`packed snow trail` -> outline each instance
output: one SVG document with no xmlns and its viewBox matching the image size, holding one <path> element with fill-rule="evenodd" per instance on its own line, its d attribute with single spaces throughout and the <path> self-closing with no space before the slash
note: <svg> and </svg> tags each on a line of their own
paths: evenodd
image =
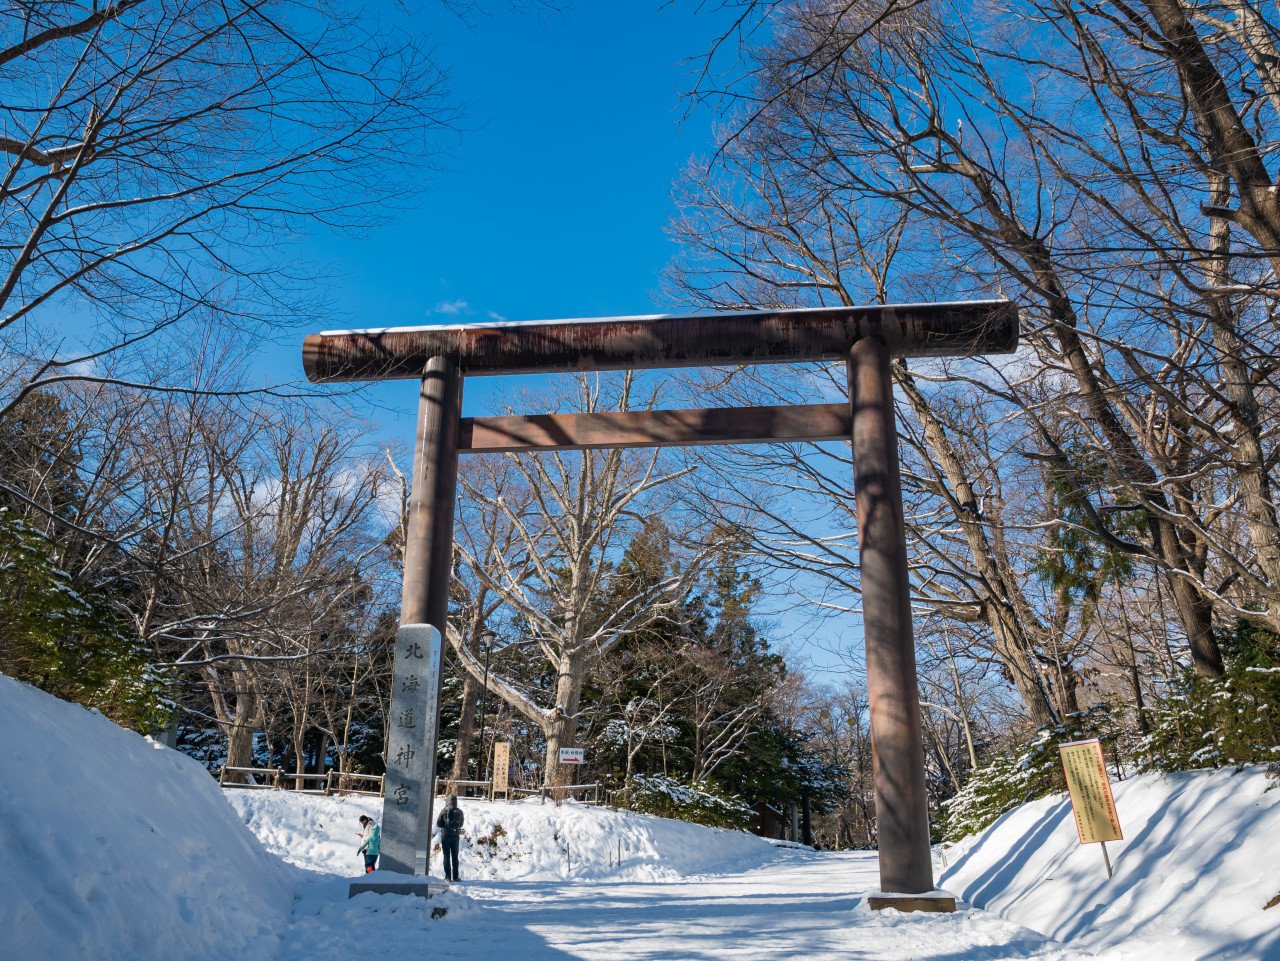
<svg viewBox="0 0 1280 961">
<path fill-rule="evenodd" d="M 347 961 L 354 957 L 375 957 L 388 961 L 572 961 L 720 961 L 777 961 L 794 958 L 810 961 L 990 961 L 997 959 L 1038 959 L 1068 961 L 1095 957 L 1063 946 L 994 915 L 970 909 L 947 915 L 871 912 L 858 895 L 877 886 L 875 854 L 779 851 L 772 863 L 740 873 L 663 882 L 567 881 L 465 881 L 434 900 L 367 894 L 346 901 L 345 880 L 318 881 L 300 900 L 283 946 L 281 961 Z M 445 918 L 432 920 L 433 908 L 448 908 Z"/>
<path fill-rule="evenodd" d="M 227 791 L 228 800 L 269 849 L 298 868 L 302 887 L 281 955 L 283 961 L 324 961 L 374 956 L 383 961 L 457 959 L 471 961 L 631 961 L 635 959 L 698 961 L 803 958 L 807 961 L 975 961 L 1030 958 L 1066 961 L 1094 956 L 1066 948 L 1030 930 L 983 911 L 963 910 L 951 916 L 869 911 L 861 895 L 878 887 L 877 856 L 867 852 L 826 853 L 779 848 L 753 835 L 627 812 L 579 805 L 461 800 L 467 823 L 461 853 L 462 884 L 434 899 L 370 894 L 347 900 L 347 889 L 358 862 L 355 850 L 359 814 L 381 815 L 380 798 L 328 798 L 269 791 Z M 444 918 L 431 918 L 437 908 L 448 909 Z M 438 847 L 431 863 L 439 870 Z"/>
</svg>

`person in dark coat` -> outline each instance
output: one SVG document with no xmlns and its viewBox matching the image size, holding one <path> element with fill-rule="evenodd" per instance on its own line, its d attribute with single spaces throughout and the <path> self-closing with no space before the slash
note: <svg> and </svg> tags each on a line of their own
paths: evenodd
<svg viewBox="0 0 1280 961">
<path fill-rule="evenodd" d="M 458 806 L 457 796 L 450 795 L 445 808 L 437 818 L 436 825 L 439 830 L 443 855 L 445 878 L 449 881 L 458 881 L 458 863 L 460 836 L 464 822 L 464 813 Z"/>
</svg>

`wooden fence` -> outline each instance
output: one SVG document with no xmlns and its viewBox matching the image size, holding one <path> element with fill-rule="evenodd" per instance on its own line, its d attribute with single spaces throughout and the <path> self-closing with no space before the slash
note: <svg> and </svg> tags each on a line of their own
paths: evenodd
<svg viewBox="0 0 1280 961">
<path fill-rule="evenodd" d="M 219 785 L 224 788 L 251 789 L 285 789 L 287 782 L 292 782 L 292 790 L 301 793 L 316 795 L 347 795 L 382 796 L 384 777 L 379 775 L 344 773 L 331 770 L 324 774 L 300 774 L 287 772 L 282 769 L 234 767 L 224 765 L 219 772 Z M 309 782 L 321 782 L 315 787 L 298 787 Z"/>
<path fill-rule="evenodd" d="M 327 796 L 338 795 L 384 796 L 385 776 L 368 774 L 342 773 L 332 770 L 324 774 L 300 774 L 287 772 L 280 768 L 231 767 L 223 765 L 219 774 L 219 785 L 224 788 L 249 789 L 289 789 L 298 793 Z M 557 805 L 581 792 L 581 803 L 600 806 L 602 782 L 587 784 L 555 786 L 532 789 L 510 788 L 510 794 L 517 796 L 538 796 L 543 804 L 549 798 Z M 437 795 L 454 793 L 459 787 L 483 788 L 481 796 L 493 801 L 492 781 L 437 779 Z M 318 783 L 317 787 L 299 787 L 310 783 Z"/>
<path fill-rule="evenodd" d="M 523 791 L 516 789 L 516 793 L 522 793 L 530 795 L 536 794 L 540 795 L 540 803 L 544 804 L 549 797 L 558 805 L 567 798 L 581 792 L 584 796 L 578 800 L 585 804 L 598 806 L 601 802 L 601 793 L 602 783 L 596 782 L 588 784 L 552 786 L 544 786 L 535 791 Z M 586 792 L 590 792 L 590 799 L 586 797 Z"/>
</svg>

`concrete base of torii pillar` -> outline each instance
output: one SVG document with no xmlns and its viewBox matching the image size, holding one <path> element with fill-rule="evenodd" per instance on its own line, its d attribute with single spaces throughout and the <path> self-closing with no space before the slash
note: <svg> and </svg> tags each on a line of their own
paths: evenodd
<svg viewBox="0 0 1280 961">
<path fill-rule="evenodd" d="M 903 894 L 879 892 L 872 892 L 867 895 L 868 907 L 874 911 L 890 909 L 904 912 L 951 913 L 957 910 L 955 896 L 940 890 L 936 890 L 919 894 Z"/>
</svg>

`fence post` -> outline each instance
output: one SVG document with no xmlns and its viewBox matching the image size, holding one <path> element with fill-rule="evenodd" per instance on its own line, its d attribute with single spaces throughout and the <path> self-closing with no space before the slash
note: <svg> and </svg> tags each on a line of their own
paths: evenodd
<svg viewBox="0 0 1280 961">
<path fill-rule="evenodd" d="M 219 786 L 221 787 L 225 785 L 226 764 L 221 766 L 219 777 Z"/>
</svg>

